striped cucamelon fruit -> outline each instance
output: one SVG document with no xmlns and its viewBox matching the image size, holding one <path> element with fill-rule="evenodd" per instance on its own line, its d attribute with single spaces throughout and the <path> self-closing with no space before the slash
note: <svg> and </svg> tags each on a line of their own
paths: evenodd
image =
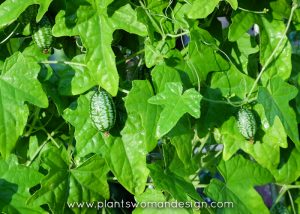
<svg viewBox="0 0 300 214">
<path fill-rule="evenodd" d="M 93 94 L 91 98 L 90 109 L 90 113 L 91 121 L 92 119 L 94 125 L 99 131 L 108 133 L 109 130 L 114 126 L 116 119 L 116 112 L 115 105 L 112 98 L 110 94 L 103 89 L 100 89 Z"/>
<path fill-rule="evenodd" d="M 240 133 L 247 139 L 252 141 L 253 143 L 254 138 L 257 128 L 255 117 L 253 113 L 250 109 L 242 108 L 238 111 L 237 119 L 237 123 Z"/>
<path fill-rule="evenodd" d="M 35 5 L 30 5 L 19 17 L 18 19 L 21 24 L 26 25 L 29 23 L 34 22 L 35 19 L 38 11 L 38 5 L 34 4 Z"/>
<path fill-rule="evenodd" d="M 44 53 L 48 53 L 49 50 L 51 46 L 53 40 L 52 31 L 52 26 L 49 20 L 45 15 L 41 20 L 40 22 L 33 26 L 33 33 L 32 37 L 37 46 L 42 49 Z"/>
</svg>

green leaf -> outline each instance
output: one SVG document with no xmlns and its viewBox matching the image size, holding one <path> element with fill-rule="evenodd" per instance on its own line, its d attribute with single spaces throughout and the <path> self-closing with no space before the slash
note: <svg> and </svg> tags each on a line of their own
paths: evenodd
<svg viewBox="0 0 300 214">
<path fill-rule="evenodd" d="M 258 96 L 258 102 L 262 104 L 264 108 L 268 122 L 272 125 L 276 116 L 278 116 L 285 128 L 286 132 L 293 142 L 298 146 L 299 141 L 299 137 L 297 124 L 296 117 L 294 110 L 289 106 L 289 101 L 296 97 L 298 92 L 297 88 L 288 84 L 278 77 L 279 78 L 274 78 L 270 80 L 269 88 L 263 87 L 259 87 Z"/>
<path fill-rule="evenodd" d="M 254 139 L 254 143 L 252 144 L 242 136 L 239 132 L 236 119 L 232 117 L 222 125 L 221 130 L 221 134 L 222 136 L 221 141 L 224 145 L 223 158 L 224 160 L 228 160 L 230 158 L 240 149 L 251 155 L 262 166 L 270 170 L 276 168 L 279 163 L 280 159 L 280 147 L 286 148 L 287 144 L 286 135 L 283 126 L 278 118 L 276 118 L 272 126 L 268 123 L 267 119 L 263 112 L 262 106 L 258 104 L 255 108 L 258 112 L 261 118 L 261 126 L 256 134 Z"/>
<path fill-rule="evenodd" d="M 256 135 L 257 141 L 252 145 L 248 143 L 243 145 L 243 150 L 248 153 L 251 154 L 254 159 L 262 166 L 270 170 L 277 168 L 280 161 L 280 148 L 287 148 L 288 144 L 287 143 L 287 135 L 281 122 L 278 117 L 275 117 L 274 124 L 270 125 L 263 109 L 262 105 L 259 104 L 254 107 L 254 110 L 259 114 L 261 126 Z"/>
<path fill-rule="evenodd" d="M 283 165 L 278 170 L 277 168 L 272 170 L 272 173 L 276 179 L 277 182 L 280 183 L 284 183 L 286 184 L 291 183 L 295 181 L 299 178 L 300 174 L 300 151 L 296 148 L 294 148 L 288 158 Z"/>
<path fill-rule="evenodd" d="M 164 214 L 186 214 L 191 213 L 187 210 L 182 208 L 170 208 L 166 207 L 162 208 L 161 209 L 160 204 L 167 201 L 166 199 L 164 195 L 161 191 L 155 189 L 151 189 L 149 188 L 142 194 L 134 197 L 138 204 L 149 202 L 149 204 L 152 202 L 156 202 L 156 204 L 157 208 L 153 207 L 149 207 L 145 208 L 138 207 L 134 209 L 133 214 L 157 214 L 158 212 Z M 173 199 L 169 199 L 168 201 L 170 204 L 173 200 L 175 203 L 175 200 Z"/>
<path fill-rule="evenodd" d="M 5 161 L 2 159 L 0 159 L 0 210 L 4 213 L 22 213 L 26 214 L 37 213 L 46 213 L 39 205 L 35 203 L 30 206 L 27 205 L 26 202 L 30 195 L 29 189 L 34 186 L 38 184 L 43 177 L 40 173 L 36 171 L 31 168 L 20 165 L 17 164 L 17 160 L 15 160 L 11 157 L 9 160 Z"/>
<path fill-rule="evenodd" d="M 39 4 L 40 6 L 36 19 L 37 22 L 39 22 L 48 9 L 49 6 L 52 1 L 53 0 L 29 0 L 25 1 L 19 0 L 5 0 L 0 6 L 0 29 L 1 29 L 13 23 L 19 16 L 22 12 L 26 10 L 27 7 L 33 4 Z"/>
<path fill-rule="evenodd" d="M 63 116 L 69 123 L 75 127 L 76 150 L 76 158 L 83 157 L 91 153 L 95 153 L 100 154 L 104 145 L 104 141 L 99 131 L 94 127 L 93 123 L 90 118 L 90 111 L 89 113 L 90 105 L 90 99 L 93 93 L 93 91 L 85 95 L 81 95 L 78 100 L 71 104 L 69 108 L 65 110 Z"/>
<path fill-rule="evenodd" d="M 224 213 L 232 214 L 247 213 L 269 213 L 268 209 L 264 203 L 260 195 L 255 191 L 253 187 L 255 186 L 267 184 L 273 180 L 273 178 L 269 172 L 265 169 L 259 165 L 251 161 L 245 159 L 241 156 L 237 156 L 227 161 L 223 161 L 219 164 L 218 169 L 225 181 L 223 182 L 215 178 L 211 180 L 211 181 L 207 188 L 205 189 L 205 193 L 215 201 L 218 202 L 223 201 L 227 201 L 233 202 L 233 207 L 229 209 L 227 208 L 219 208 L 217 212 Z"/>
<path fill-rule="evenodd" d="M 255 14 L 248 12 L 242 11 L 238 11 L 240 12 L 236 12 L 232 18 L 232 22 L 229 28 L 228 37 L 229 41 L 234 41 L 238 40 L 241 36 L 243 36 L 245 32 L 247 32 L 256 21 L 256 17 Z"/>
<path fill-rule="evenodd" d="M 8 58 L 5 62 L 2 73 L 0 77 L 0 92 L 1 96 L 0 103 L 0 151 L 3 157 L 7 157 L 14 147 L 18 138 L 22 133 L 27 121 L 28 111 L 27 105 L 25 105 L 25 101 L 31 103 L 39 107 L 44 108 L 48 107 L 48 100 L 37 78 L 38 74 L 40 70 L 40 66 L 30 57 L 26 57 L 20 53 L 16 53 Z"/>
<path fill-rule="evenodd" d="M 270 2 L 270 7 L 272 10 L 272 15 L 275 19 L 279 19 L 284 18 L 288 19 L 289 15 L 291 11 L 291 2 L 284 0 L 276 0 L 278 1 Z M 294 16 L 296 15 L 295 13 L 293 18 L 297 18 Z"/>
<path fill-rule="evenodd" d="M 147 154 L 145 145 L 138 142 L 128 141 L 131 138 L 126 138 L 124 143 L 121 138 L 117 137 L 109 136 L 106 140 L 106 148 L 104 152 L 104 156 L 108 165 L 113 173 L 121 184 L 130 192 L 135 195 L 141 194 L 144 191 L 149 173 L 146 164 L 146 154 Z"/>
<path fill-rule="evenodd" d="M 162 92 L 164 89 L 166 83 L 171 82 L 181 82 L 180 76 L 176 69 L 173 68 L 168 66 L 164 63 L 154 67 L 151 72 L 152 78 L 156 92 Z"/>
<path fill-rule="evenodd" d="M 284 22 L 281 20 L 272 19 L 271 22 L 268 18 L 262 17 L 260 19 L 260 60 L 262 65 L 266 65 L 265 64 L 267 60 L 275 50 L 276 47 L 281 39 L 284 38 L 272 61 L 268 66 L 263 75 L 262 78 L 263 81 L 266 82 L 271 78 L 278 76 L 285 80 L 290 76 L 292 68 L 291 59 L 292 53 L 292 49 L 289 41 L 286 35 L 284 34 L 286 26 Z"/>
<path fill-rule="evenodd" d="M 249 143 L 239 132 L 236 119 L 233 117 L 232 117 L 222 125 L 221 130 L 221 143 L 225 144 L 224 145 L 223 152 L 223 158 L 225 161 L 230 159 L 243 145 Z"/>
<path fill-rule="evenodd" d="M 139 20 L 143 22 L 146 26 L 148 31 L 148 35 L 151 42 L 153 42 L 157 41 L 157 37 L 158 33 L 164 38 L 165 38 L 167 33 L 173 34 L 177 32 L 173 30 L 173 21 L 169 19 L 170 18 L 166 16 L 165 11 L 170 9 L 170 5 L 168 1 L 162 0 L 148 0 L 146 1 L 138 1 L 141 5 L 141 7 L 137 7 L 138 19 Z"/>
<path fill-rule="evenodd" d="M 191 123 L 189 120 L 189 118 L 184 116 L 179 121 L 173 129 L 168 133 L 168 137 L 170 137 L 170 140 L 172 144 L 176 149 L 179 159 L 183 162 L 184 166 L 188 167 L 193 164 L 192 163 L 191 161 L 193 153 L 192 152 L 192 141 L 194 136 L 194 132 L 192 126 L 191 128 Z"/>
<path fill-rule="evenodd" d="M 106 180 L 106 176 L 109 170 L 104 160 L 99 156 L 95 155 L 88 159 L 83 163 L 75 168 L 70 169 L 71 162 L 65 149 L 62 146 L 60 149 L 54 148 L 49 149 L 42 154 L 42 159 L 44 166 L 48 169 L 48 173 L 41 182 L 41 188 L 30 197 L 29 204 L 35 201 L 38 203 L 48 203 L 50 208 L 55 213 L 63 213 L 64 207 L 66 202 L 91 201 L 96 201 L 102 198 L 109 198 L 109 188 Z M 52 200 L 54 196 L 57 200 Z"/>
<path fill-rule="evenodd" d="M 212 102 L 208 101 L 210 100 L 214 100 L 219 101 L 223 100 L 223 97 L 219 89 L 212 89 L 208 88 L 210 89 L 200 91 L 203 93 L 203 97 L 207 98 L 208 100 L 202 99 L 201 104 L 201 116 L 199 120 L 197 120 L 197 128 L 199 135 L 204 136 L 216 127 L 221 127 L 222 124 L 229 119 L 229 117 L 233 115 L 235 110 L 232 106 L 225 103 Z"/>
<path fill-rule="evenodd" d="M 176 21 L 174 24 L 174 28 L 175 32 L 179 32 L 178 30 L 183 29 L 187 29 L 191 26 L 190 25 L 191 20 L 188 20 L 187 16 L 186 16 L 191 9 L 192 5 L 190 4 L 183 3 L 177 2 L 177 3 L 174 9 L 174 16 Z"/>
<path fill-rule="evenodd" d="M 250 36 L 248 33 L 244 33 L 236 42 L 237 43 L 237 47 L 232 49 L 232 57 L 234 57 L 237 68 L 242 71 L 246 74 L 255 74 L 259 71 L 258 70 L 255 66 L 255 69 L 251 70 L 251 67 L 248 65 L 252 62 L 250 60 L 251 55 L 258 52 L 259 48 L 255 41 L 255 37 Z M 255 63 L 259 63 L 256 60 Z"/>
<path fill-rule="evenodd" d="M 163 40 L 151 42 L 151 41 L 148 37 L 145 41 L 145 62 L 147 67 L 150 68 L 158 64 L 162 63 L 164 59 L 168 57 L 169 56 L 167 56 L 171 49 L 174 48 L 175 45 L 173 40 Z"/>
<path fill-rule="evenodd" d="M 238 7 L 238 1 L 236 0 L 226 0 L 231 6 L 235 11 Z"/>
<path fill-rule="evenodd" d="M 147 167 L 150 169 L 150 175 L 153 180 L 156 189 L 159 189 L 163 191 L 168 191 L 173 197 L 179 201 L 189 201 L 190 197 L 194 199 L 199 200 L 200 198 L 196 191 L 194 187 L 191 183 L 187 181 L 183 178 L 178 176 L 167 170 L 163 170 L 159 165 L 155 164 L 152 164 Z"/>
<path fill-rule="evenodd" d="M 163 164 L 165 170 L 167 168 L 169 171 L 175 174 L 180 177 L 186 178 L 191 175 L 195 174 L 199 166 L 198 161 L 197 159 L 195 163 L 195 160 L 193 154 L 189 153 L 192 148 L 192 142 L 188 143 L 184 141 L 180 146 L 179 141 L 175 142 L 172 138 L 175 137 L 179 137 L 180 135 L 184 138 L 186 136 L 183 136 L 182 131 L 176 136 L 172 136 L 173 132 L 177 130 L 183 126 L 179 122 L 187 120 L 188 116 L 189 115 L 185 115 L 172 130 L 166 137 L 172 139 L 172 144 L 163 144 L 160 149 L 161 153 L 161 156 L 163 156 L 163 160 L 159 163 Z M 186 164 L 182 161 L 187 161 L 188 157 L 190 161 L 189 164 Z M 193 128 L 188 131 L 193 132 Z M 178 148 L 175 147 L 175 144 L 177 144 Z M 184 125 L 187 122 L 183 122 Z M 190 127 L 186 127 L 187 130 Z M 183 144 L 187 144 L 188 145 L 183 145 Z"/>
<path fill-rule="evenodd" d="M 75 128 L 76 150 L 76 158 L 83 157 L 91 153 L 101 154 L 106 160 L 111 170 L 117 178 L 120 183 L 129 191 L 133 193 L 140 193 L 144 190 L 148 172 L 146 165 L 146 156 L 147 150 L 145 140 L 151 140 L 153 146 L 153 141 L 151 133 L 151 128 L 147 127 L 148 131 L 147 139 L 142 135 L 133 131 L 124 129 L 123 133 L 125 141 L 123 142 L 121 138 L 111 135 L 108 137 L 103 137 L 101 133 L 94 127 L 90 118 L 89 110 L 90 106 L 90 98 L 93 93 L 92 92 L 80 96 L 77 101 L 72 104 L 64 113 L 64 118 L 72 124 Z M 130 114 L 133 114 L 132 108 L 133 108 L 131 99 L 135 100 L 136 93 L 139 98 L 139 93 L 135 88 L 129 99 L 130 106 Z M 137 139 L 141 138 L 143 142 L 141 143 L 132 143 L 132 138 Z M 135 123 L 129 122 L 126 127 L 135 127 Z M 134 119 L 140 119 L 140 115 L 137 114 L 137 116 L 129 115 Z M 151 124 L 151 121 L 147 120 L 147 124 Z M 143 112 L 143 116 L 148 114 Z M 150 109 L 154 110 L 155 108 L 151 107 Z M 146 83 L 144 86 L 149 87 Z M 134 107 L 138 104 L 134 103 Z"/>
<path fill-rule="evenodd" d="M 220 0 L 212 0 L 208 1 L 202 0 L 194 0 L 192 5 L 191 9 L 188 14 L 188 17 L 192 19 L 198 19 L 205 18 L 214 11 L 215 7 L 219 4 Z"/>
<path fill-rule="evenodd" d="M 130 143 L 134 142 L 136 145 L 141 144 L 141 146 L 149 152 L 155 148 L 157 144 L 157 140 L 155 136 L 156 125 L 159 118 L 160 108 L 157 106 L 152 105 L 147 102 L 149 98 L 153 96 L 153 92 L 151 84 L 147 81 L 133 81 L 133 86 L 125 101 L 125 105 L 128 115 L 126 123 L 124 128 L 121 133 L 123 142 Z"/>
<path fill-rule="evenodd" d="M 59 94 L 68 96 L 81 94 L 89 89 L 97 83 L 89 70 L 85 66 L 84 68 L 86 55 L 84 54 L 77 55 L 71 60 L 69 60 L 65 53 L 63 49 L 59 50 L 54 48 L 54 53 L 49 58 L 49 60 L 54 61 L 70 61 L 75 64 L 68 65 L 66 64 L 51 64 L 51 68 L 54 70 L 55 74 L 59 76 L 58 83 L 58 88 Z M 76 62 L 79 65 L 75 65 Z"/>
<path fill-rule="evenodd" d="M 250 77 L 249 76 L 242 73 L 233 65 L 232 64 L 230 68 L 228 71 L 224 72 L 218 72 L 214 73 L 211 82 L 211 87 L 214 89 L 220 89 L 224 97 L 228 97 L 232 95 L 235 95 L 241 98 L 244 98 L 250 90 L 251 89 L 254 82 L 254 80 Z"/>
<path fill-rule="evenodd" d="M 283 40 L 275 55 L 272 62 L 268 66 L 262 77 L 263 81 L 266 82 L 268 78 L 271 78 L 275 76 L 279 76 L 283 79 L 287 79 L 290 75 L 291 71 L 291 55 L 292 53 L 291 46 L 286 35 L 284 35 L 285 29 L 286 28 L 285 24 L 282 20 L 272 19 L 269 17 L 260 16 L 256 14 L 242 11 L 235 14 L 232 19 L 232 23 L 229 29 L 229 40 L 234 41 L 238 40 L 245 32 L 249 30 L 251 26 L 255 23 L 259 24 L 260 30 L 260 60 L 262 65 L 264 65 L 275 49 L 282 37 Z"/>
<path fill-rule="evenodd" d="M 156 132 L 156 136 L 159 138 L 167 133 L 175 126 L 178 121 L 185 113 L 189 113 L 191 115 L 196 118 L 200 118 L 200 107 L 201 95 L 194 89 L 187 89 L 182 95 L 183 89 L 181 83 L 166 83 L 164 91 L 149 99 L 148 102 L 152 104 L 158 105 L 162 105 L 165 107 L 161 113 L 158 123 Z"/>
<path fill-rule="evenodd" d="M 187 64 L 191 69 L 197 76 L 198 81 L 206 80 L 207 74 L 212 71 L 224 71 L 229 69 L 230 65 L 227 61 L 222 58 L 217 52 L 218 48 L 216 44 L 216 40 L 206 31 L 202 29 L 198 28 L 191 31 L 191 40 L 188 47 L 189 53 L 187 60 Z"/>
<path fill-rule="evenodd" d="M 72 36 L 79 35 L 83 43 L 87 50 L 87 54 L 85 60 L 90 73 L 88 75 L 93 76 L 97 84 L 98 84 L 114 96 L 117 94 L 118 88 L 119 78 L 116 66 L 114 54 L 112 50 L 111 45 L 113 38 L 112 34 L 117 29 L 122 29 L 126 31 L 140 35 L 145 36 L 147 32 L 145 26 L 141 23 L 137 21 L 136 13 L 129 4 L 124 5 L 119 8 L 112 8 L 108 11 L 108 6 L 113 0 L 107 0 L 103 1 L 99 0 L 94 1 L 90 0 L 87 0 L 84 5 L 82 2 L 69 2 L 67 7 L 71 10 L 64 11 L 60 11 L 56 18 L 56 23 L 53 28 L 53 34 L 58 37 L 63 36 Z"/>
</svg>

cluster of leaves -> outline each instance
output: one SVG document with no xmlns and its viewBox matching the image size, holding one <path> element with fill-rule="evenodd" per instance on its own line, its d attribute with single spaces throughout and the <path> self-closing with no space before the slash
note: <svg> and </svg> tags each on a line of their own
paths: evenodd
<svg viewBox="0 0 300 214">
<path fill-rule="evenodd" d="M 1 0 L 0 5 L 0 200 L 0 211 L 6 213 L 132 213 L 148 213 L 165 212 L 192 213 L 196 211 L 191 208 L 179 209 L 105 209 L 69 207 L 72 202 L 115 201 L 125 200 L 141 202 L 166 201 L 180 201 L 187 202 L 204 201 L 233 202 L 233 208 L 202 208 L 202 213 L 268 213 L 279 204 L 296 213 L 300 210 L 300 195 L 298 181 L 300 174 L 300 144 L 299 140 L 300 100 L 299 88 L 300 82 L 300 55 L 293 49 L 288 37 L 290 32 L 300 30 L 300 2 L 288 0 L 228 0 L 224 1 L 216 0 L 122 0 Z M 101 87 L 112 95 L 117 109 L 117 120 L 109 136 L 97 131 L 90 118 L 90 99 L 96 87 Z M 52 21 L 53 49 L 46 54 L 32 41 L 30 23 L 20 23 L 19 18 L 30 5 L 38 5 L 38 10 L 33 22 L 38 23 L 45 15 Z M 242 105 L 252 109 L 255 114 L 258 130 L 252 144 L 240 134 L 235 117 L 236 113 Z M 260 32 L 249 32 L 254 25 Z"/>
</svg>

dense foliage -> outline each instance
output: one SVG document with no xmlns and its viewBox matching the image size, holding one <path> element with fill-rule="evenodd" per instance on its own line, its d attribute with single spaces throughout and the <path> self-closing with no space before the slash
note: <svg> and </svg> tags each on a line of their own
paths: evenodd
<svg viewBox="0 0 300 214">
<path fill-rule="evenodd" d="M 52 213 L 199 213 L 196 208 L 147 208 L 77 207 L 72 203 L 109 201 L 150 202 L 207 202 L 208 206 L 215 202 L 233 202 L 233 208 L 202 207 L 201 213 L 228 213 L 233 214 L 262 213 L 300 213 L 300 143 L 299 139 L 300 101 L 299 87 L 300 83 L 300 15 L 299 0 L 126 0 L 0 0 L 0 212 L 11 214 Z M 239 117 L 238 111 L 247 111 L 243 118 Z M 109 93 L 100 96 L 99 91 Z"/>
</svg>

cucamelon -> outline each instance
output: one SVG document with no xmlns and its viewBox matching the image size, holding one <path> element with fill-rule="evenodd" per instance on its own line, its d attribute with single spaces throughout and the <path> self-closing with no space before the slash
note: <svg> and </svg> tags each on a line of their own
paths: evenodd
<svg viewBox="0 0 300 214">
<path fill-rule="evenodd" d="M 37 45 L 38 47 L 42 49 L 44 53 L 48 53 L 49 50 L 51 46 L 53 40 L 52 31 L 52 26 L 49 20 L 45 15 L 41 20 L 40 22 L 33 26 L 33 34 L 32 36 L 34 41 Z"/>
<path fill-rule="evenodd" d="M 101 90 L 98 90 L 92 95 L 90 105 L 90 113 L 91 121 L 92 119 L 94 125 L 99 131 L 103 132 L 107 132 L 114 126 L 116 119 L 116 112 L 115 105 L 111 96 L 108 92 L 103 89 L 99 89 Z"/>
<path fill-rule="evenodd" d="M 255 117 L 253 113 L 250 109 L 242 108 L 238 111 L 237 120 L 237 124 L 240 132 L 245 138 L 250 140 L 253 141 L 254 139 L 255 134 L 257 130 L 257 127 Z"/>
</svg>

